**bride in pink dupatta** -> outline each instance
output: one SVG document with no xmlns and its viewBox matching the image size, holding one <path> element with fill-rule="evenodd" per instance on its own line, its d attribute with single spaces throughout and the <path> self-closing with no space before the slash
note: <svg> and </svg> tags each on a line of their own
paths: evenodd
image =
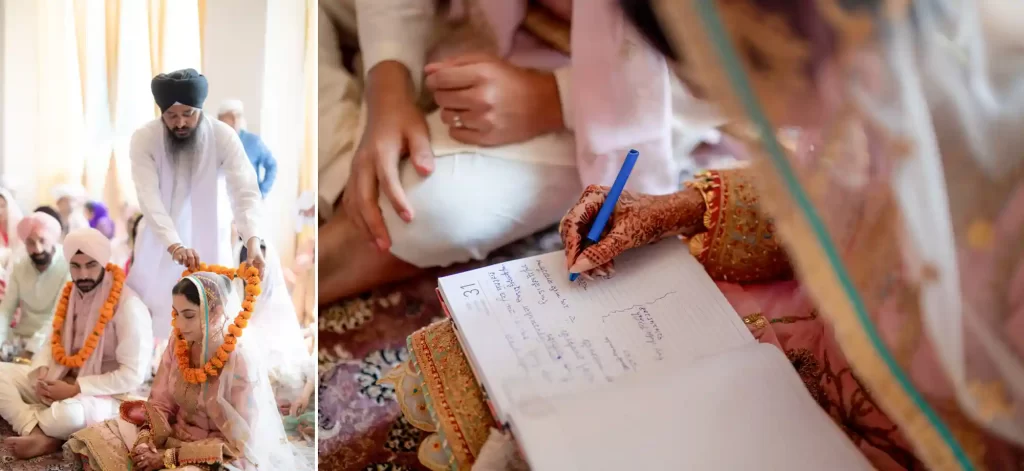
<svg viewBox="0 0 1024 471">
<path fill-rule="evenodd" d="M 630 0 L 621 2 L 648 39 L 670 58 L 675 71 L 699 97 L 720 106 L 730 119 L 731 132 L 751 160 L 749 168 L 705 172 L 676 194 L 657 196 L 623 193 L 602 242 L 580 251 L 580 240 L 608 190 L 590 186 L 561 224 L 568 266 L 589 276 L 614 276 L 613 258 L 627 250 L 670 236 L 685 236 L 692 250 L 758 340 L 776 345 L 787 354 L 811 395 L 878 469 L 1024 469 L 1024 157 L 1024 29 L 1024 6 L 1008 0 L 890 2 L 817 0 L 704 1 Z M 491 431 L 494 424 L 449 323 L 444 320 L 410 336 L 411 359 L 387 375 L 409 422 L 432 433 L 420 447 L 420 459 L 432 469 L 516 469 L 511 440 Z"/>
<path fill-rule="evenodd" d="M 149 400 L 123 403 L 120 417 L 90 427 L 71 436 L 64 450 L 80 460 L 87 471 L 159 470 L 166 469 L 207 470 L 218 469 L 241 470 L 311 470 L 313 466 L 288 442 L 261 355 L 251 343 L 240 338 L 220 373 L 203 383 L 187 382 L 176 357 L 173 337 L 163 355 Z M 197 368 L 206 364 L 224 342 L 225 333 L 241 309 L 241 305 L 228 278 L 214 273 L 202 272 L 183 277 L 173 288 L 174 324 L 189 346 L 190 368 Z"/>
</svg>

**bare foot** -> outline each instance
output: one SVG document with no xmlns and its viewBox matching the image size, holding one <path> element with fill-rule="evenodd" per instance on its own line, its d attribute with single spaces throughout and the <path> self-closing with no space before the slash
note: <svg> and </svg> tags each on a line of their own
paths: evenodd
<svg viewBox="0 0 1024 471">
<path fill-rule="evenodd" d="M 21 460 L 25 460 L 57 452 L 62 448 L 63 441 L 47 436 L 37 427 L 28 436 L 20 437 L 12 437 L 4 440 L 4 445 L 11 448 L 14 457 Z"/>
</svg>

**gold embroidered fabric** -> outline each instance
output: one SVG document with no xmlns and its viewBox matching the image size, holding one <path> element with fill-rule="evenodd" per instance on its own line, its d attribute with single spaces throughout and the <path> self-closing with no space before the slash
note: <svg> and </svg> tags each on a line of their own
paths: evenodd
<svg viewBox="0 0 1024 471">
<path fill-rule="evenodd" d="M 422 377 L 427 402 L 433 414 L 435 424 L 442 441 L 446 441 L 450 453 L 449 466 L 453 469 L 469 470 L 487 438 L 494 421 L 484 397 L 484 393 L 474 375 L 459 342 L 451 321 L 446 319 L 434 323 L 412 334 L 408 340 L 413 359 Z"/>
<path fill-rule="evenodd" d="M 164 414 L 147 401 L 145 404 L 149 427 L 154 441 L 158 446 L 162 446 L 168 438 L 173 434 L 167 418 Z"/>
<path fill-rule="evenodd" d="M 707 209 L 703 220 L 707 231 L 690 239 L 691 252 L 701 262 L 712 279 L 738 283 L 772 281 L 791 277 L 792 272 L 783 249 L 777 236 L 773 221 L 760 210 L 758 193 L 754 185 L 750 168 L 708 171 L 697 175 L 693 181 L 687 182 L 687 186 L 697 189 L 703 195 Z"/>
<path fill-rule="evenodd" d="M 222 463 L 232 461 L 231 457 L 226 456 L 228 450 L 223 440 L 218 438 L 208 438 L 191 442 L 182 442 L 178 440 L 169 440 L 168 444 L 178 449 L 177 456 L 179 466 L 194 464 L 205 464 L 209 465 Z"/>
</svg>

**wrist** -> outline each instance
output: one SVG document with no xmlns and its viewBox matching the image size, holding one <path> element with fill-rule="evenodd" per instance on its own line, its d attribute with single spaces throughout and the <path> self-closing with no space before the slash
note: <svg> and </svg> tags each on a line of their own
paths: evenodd
<svg viewBox="0 0 1024 471">
<path fill-rule="evenodd" d="M 705 201 L 702 195 L 697 189 L 689 188 L 678 192 L 654 197 L 658 213 L 666 215 L 664 237 L 679 235 L 690 237 L 705 231 L 704 220 L 706 209 Z"/>
<path fill-rule="evenodd" d="M 536 116 L 540 131 L 539 135 L 567 130 L 565 119 L 563 115 L 563 105 L 558 83 L 555 74 L 551 72 L 530 71 L 535 77 L 533 89 L 537 92 L 538 107 L 541 111 Z"/>
<path fill-rule="evenodd" d="M 373 67 L 367 75 L 367 83 L 365 95 L 368 109 L 371 113 L 377 109 L 398 104 L 406 104 L 415 105 L 416 97 L 411 71 L 398 61 L 388 60 L 379 63 Z"/>
<path fill-rule="evenodd" d="M 176 244 L 173 244 L 167 248 L 167 252 L 172 255 L 178 250 L 183 248 L 183 245 L 179 243 L 174 243 Z"/>
</svg>

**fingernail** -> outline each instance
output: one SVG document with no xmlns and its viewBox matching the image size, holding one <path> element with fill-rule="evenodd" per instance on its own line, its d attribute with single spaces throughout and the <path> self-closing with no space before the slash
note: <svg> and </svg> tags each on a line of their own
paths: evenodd
<svg viewBox="0 0 1024 471">
<path fill-rule="evenodd" d="M 404 211 L 400 213 L 400 217 L 406 222 L 410 222 L 412 219 L 412 213 L 408 211 Z"/>
<path fill-rule="evenodd" d="M 588 271 L 594 268 L 595 266 L 588 258 L 580 256 L 576 261 L 569 269 L 569 273 L 583 273 Z"/>
<path fill-rule="evenodd" d="M 388 248 L 387 242 L 383 239 L 381 238 L 377 238 L 376 240 L 376 244 L 380 251 L 386 251 Z"/>
</svg>

